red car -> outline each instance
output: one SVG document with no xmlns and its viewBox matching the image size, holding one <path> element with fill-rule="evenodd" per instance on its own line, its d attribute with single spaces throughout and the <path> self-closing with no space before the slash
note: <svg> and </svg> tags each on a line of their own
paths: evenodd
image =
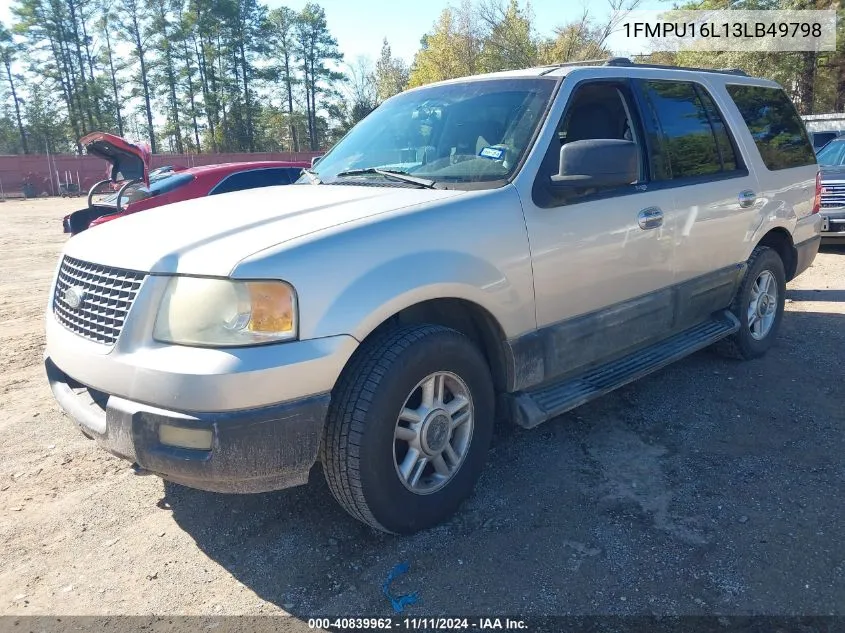
<svg viewBox="0 0 845 633">
<path fill-rule="evenodd" d="M 89 154 L 103 158 L 111 164 L 110 178 L 94 185 L 89 192 L 87 208 L 76 211 L 63 218 L 64 232 L 74 235 L 96 225 L 133 213 L 179 201 L 251 188 L 291 184 L 298 179 L 303 169 L 310 168 L 310 162 L 257 161 L 200 166 L 188 168 L 168 166 L 149 171 L 151 155 L 146 147 L 133 144 L 117 136 L 97 132 L 84 137 L 80 142 Z"/>
</svg>

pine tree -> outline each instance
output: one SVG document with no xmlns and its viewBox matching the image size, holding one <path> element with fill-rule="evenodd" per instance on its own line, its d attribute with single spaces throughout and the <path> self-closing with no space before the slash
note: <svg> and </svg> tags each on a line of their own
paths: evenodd
<svg viewBox="0 0 845 633">
<path fill-rule="evenodd" d="M 407 87 L 409 76 L 409 69 L 403 60 L 393 57 L 391 48 L 386 38 L 384 38 L 380 56 L 376 64 L 375 78 L 377 98 L 379 102 L 383 101 L 403 91 Z"/>
<path fill-rule="evenodd" d="M 271 57 L 276 61 L 271 70 L 276 82 L 280 82 L 284 89 L 284 99 L 286 103 L 287 122 L 290 138 L 290 148 L 294 151 L 299 151 L 299 143 L 294 116 L 294 89 L 298 82 L 294 70 L 297 39 L 298 14 L 287 6 L 272 10 L 268 17 L 270 25 L 269 37 Z"/>
<path fill-rule="evenodd" d="M 3 64 L 11 95 L 18 129 L 20 136 L 20 142 L 23 153 L 25 154 L 29 153 L 27 139 L 22 120 L 20 109 L 20 101 L 15 83 L 18 78 L 12 73 L 12 65 L 19 48 L 14 41 L 12 35 L 4 25 L 0 22 L 0 58 Z"/>
<path fill-rule="evenodd" d="M 338 50 L 337 42 L 328 29 L 324 10 L 318 4 L 308 3 L 300 14 L 297 26 L 297 54 L 303 73 L 303 84 L 306 100 L 306 112 L 308 119 L 309 148 L 316 151 L 319 147 L 318 112 L 318 97 L 332 93 L 331 85 L 344 77 L 342 74 L 328 67 L 327 63 L 343 61 L 343 54 Z"/>
<path fill-rule="evenodd" d="M 139 64 L 138 73 L 136 80 L 140 87 L 144 104 L 144 113 L 146 117 L 147 136 L 148 136 L 152 153 L 156 153 L 157 149 L 151 104 L 152 100 L 152 90 L 148 67 L 151 55 L 149 42 L 151 18 L 149 9 L 144 0 L 119 0 L 118 5 L 119 22 L 124 38 L 132 47 L 133 54 Z"/>
</svg>

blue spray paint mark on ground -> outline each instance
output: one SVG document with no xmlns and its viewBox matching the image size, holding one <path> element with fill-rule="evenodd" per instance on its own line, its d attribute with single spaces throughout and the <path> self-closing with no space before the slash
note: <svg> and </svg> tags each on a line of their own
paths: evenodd
<svg viewBox="0 0 845 633">
<path fill-rule="evenodd" d="M 397 596 L 393 596 L 390 591 L 390 586 L 394 579 L 400 575 L 406 573 L 409 569 L 409 562 L 404 562 L 398 564 L 392 569 L 384 583 L 382 588 L 384 594 L 390 601 L 395 613 L 401 613 L 405 607 L 409 606 L 415 603 L 419 600 L 419 592 L 413 592 L 408 594 Z"/>
</svg>

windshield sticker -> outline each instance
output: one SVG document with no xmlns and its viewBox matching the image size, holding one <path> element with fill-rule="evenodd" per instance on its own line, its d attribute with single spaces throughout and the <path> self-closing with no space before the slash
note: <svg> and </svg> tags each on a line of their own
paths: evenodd
<svg viewBox="0 0 845 633">
<path fill-rule="evenodd" d="M 477 154 L 481 157 L 487 158 L 493 160 L 500 160 L 504 157 L 505 151 L 504 149 L 495 147 L 485 147 Z"/>
</svg>

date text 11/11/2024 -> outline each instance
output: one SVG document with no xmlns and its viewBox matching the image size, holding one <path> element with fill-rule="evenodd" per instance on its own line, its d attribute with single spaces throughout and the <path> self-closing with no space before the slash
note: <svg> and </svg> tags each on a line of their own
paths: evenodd
<svg viewBox="0 0 845 633">
<path fill-rule="evenodd" d="M 720 23 L 644 22 L 631 22 L 623 24 L 626 37 L 647 37 L 662 38 L 666 37 L 685 38 L 807 38 L 819 38 L 822 34 L 822 25 L 817 22 L 728 22 Z"/>
<path fill-rule="evenodd" d="M 528 627 L 525 621 L 518 619 L 489 617 L 471 618 L 413 617 L 391 618 L 312 618 L 308 620 L 308 628 L 316 629 L 348 631 L 357 630 L 379 630 L 420 631 L 429 630 L 436 631 L 459 630 L 493 631 L 500 630 L 526 630 Z"/>
</svg>

